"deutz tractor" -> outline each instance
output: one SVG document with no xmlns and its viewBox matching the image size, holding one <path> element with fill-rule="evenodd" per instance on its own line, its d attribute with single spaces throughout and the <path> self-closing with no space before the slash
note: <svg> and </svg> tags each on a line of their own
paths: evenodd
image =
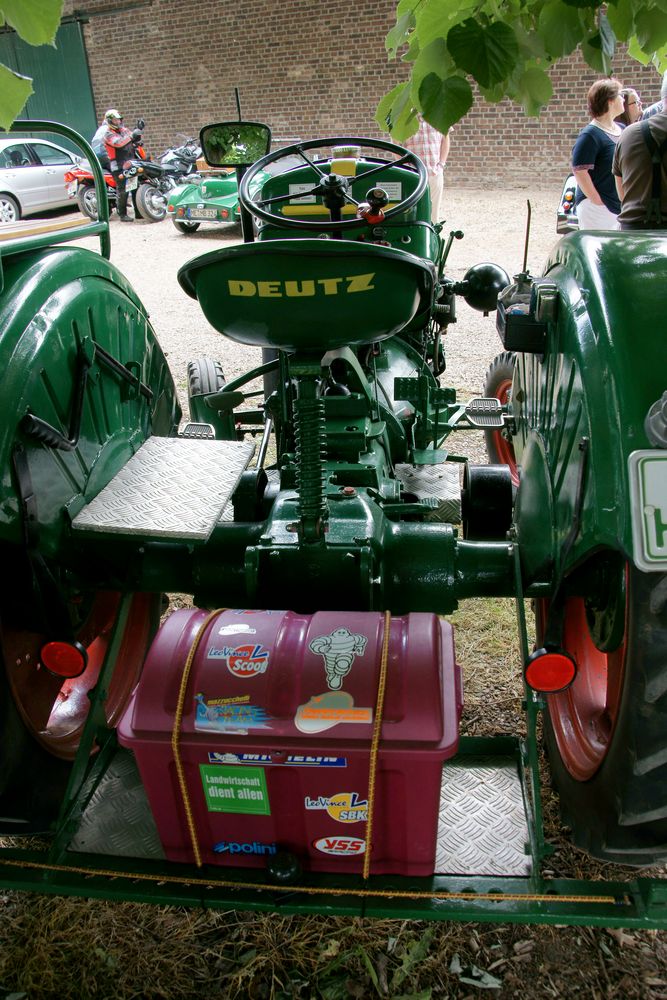
<svg viewBox="0 0 667 1000">
<path fill-rule="evenodd" d="M 2 365 L 1 468 L 0 882 L 10 888 L 198 905 L 422 917 L 666 927 L 665 883 L 640 871 L 667 858 L 667 376 L 664 329 L 667 310 L 667 241 L 660 233 L 573 233 L 557 244 L 541 278 L 481 263 L 456 282 L 446 274 L 453 237 L 431 222 L 427 172 L 417 155 L 389 141 L 338 135 L 270 151 L 270 131 L 258 122 L 221 122 L 202 129 L 201 144 L 210 165 L 237 167 L 244 240 L 199 256 L 180 269 L 178 281 L 224 338 L 257 348 L 257 365 L 243 376 L 225 382 L 223 358 L 197 358 L 189 365 L 189 421 L 183 422 L 172 375 L 140 299 L 109 260 L 108 218 L 76 229 L 1 243 L 0 360 Z M 466 597 L 515 597 L 527 737 L 459 737 L 462 687 L 449 615 Z M 489 372 L 485 395 L 461 403 L 445 384 L 444 341 L 459 298 L 495 317 L 503 350 Z M 542 823 L 539 762 L 541 737 L 573 842 L 600 859 L 638 868 L 638 877 L 591 882 L 553 877 Z M 455 445 L 460 430 L 486 435 L 491 464 L 470 464 Z M 62 125 L 30 122 L 30 130 L 56 130 L 91 153 L 84 141 Z M 193 603 L 165 615 L 172 593 L 191 595 Z M 100 236 L 100 254 L 71 243 L 91 233 Z M 535 612 L 535 644 L 525 621 L 528 608 Z"/>
</svg>

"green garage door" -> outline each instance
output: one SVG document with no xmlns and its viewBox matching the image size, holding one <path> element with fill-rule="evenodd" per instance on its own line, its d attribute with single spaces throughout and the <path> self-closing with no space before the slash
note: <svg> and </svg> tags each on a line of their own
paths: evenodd
<svg viewBox="0 0 667 1000">
<path fill-rule="evenodd" d="M 20 73 L 33 79 L 34 92 L 27 102 L 19 117 L 24 118 L 56 120 L 77 130 L 86 138 L 90 139 L 97 127 L 90 76 L 87 61 L 81 23 L 73 19 L 62 23 L 56 35 L 55 48 L 47 45 L 35 47 L 28 45 L 13 31 L 0 32 L 0 62 Z M 63 145 L 70 145 L 54 135 L 54 140 Z"/>
</svg>

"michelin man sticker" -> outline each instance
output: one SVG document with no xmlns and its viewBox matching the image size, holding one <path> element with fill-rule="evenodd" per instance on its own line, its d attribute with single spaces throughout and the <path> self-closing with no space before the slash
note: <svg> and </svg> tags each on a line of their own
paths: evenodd
<svg viewBox="0 0 667 1000">
<path fill-rule="evenodd" d="M 333 690 L 340 690 L 345 676 L 350 672 L 355 656 L 363 655 L 368 641 L 366 636 L 351 632 L 345 627 L 339 627 L 328 635 L 316 637 L 308 646 L 311 651 L 322 656 L 324 661 L 328 687 Z"/>
</svg>

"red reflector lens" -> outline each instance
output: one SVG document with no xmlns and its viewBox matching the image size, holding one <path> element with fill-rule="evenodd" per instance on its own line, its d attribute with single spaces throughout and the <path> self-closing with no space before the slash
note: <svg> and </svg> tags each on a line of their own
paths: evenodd
<svg viewBox="0 0 667 1000">
<path fill-rule="evenodd" d="M 548 650 L 543 648 L 534 652 L 530 657 L 525 669 L 525 675 L 526 683 L 534 690 L 544 693 L 555 693 L 566 689 L 573 681 L 576 675 L 576 663 L 570 655 L 561 650 Z"/>
<path fill-rule="evenodd" d="M 229 217 L 229 211 L 225 208 L 221 208 L 220 211 L 220 217 L 226 221 Z"/>
<path fill-rule="evenodd" d="M 40 653 L 40 659 L 45 668 L 57 676 L 65 678 L 74 678 L 80 676 L 85 670 L 87 663 L 87 654 L 85 648 L 78 643 L 71 643 L 52 641 L 42 647 Z"/>
</svg>

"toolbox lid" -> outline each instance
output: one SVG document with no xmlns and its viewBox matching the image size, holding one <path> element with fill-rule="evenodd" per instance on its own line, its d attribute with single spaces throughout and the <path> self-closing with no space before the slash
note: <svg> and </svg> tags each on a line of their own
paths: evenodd
<svg viewBox="0 0 667 1000">
<path fill-rule="evenodd" d="M 210 743 L 212 739 L 271 744 L 301 740 L 320 747 L 329 742 L 370 744 L 377 707 L 377 695 L 384 644 L 385 618 L 374 612 L 347 613 L 328 611 L 306 616 L 289 611 L 235 610 L 224 610 L 207 621 L 194 655 L 186 687 L 181 733 L 182 740 Z M 404 749 L 428 745 L 448 756 L 456 746 L 461 702 L 460 683 L 454 657 L 451 625 L 432 614 L 417 613 L 391 619 L 389 635 L 381 746 L 400 744 Z M 163 740 L 171 736 L 186 660 L 208 614 L 195 608 L 176 611 L 161 627 L 148 654 L 141 680 L 118 730 L 121 743 L 131 746 L 137 741 Z"/>
</svg>

